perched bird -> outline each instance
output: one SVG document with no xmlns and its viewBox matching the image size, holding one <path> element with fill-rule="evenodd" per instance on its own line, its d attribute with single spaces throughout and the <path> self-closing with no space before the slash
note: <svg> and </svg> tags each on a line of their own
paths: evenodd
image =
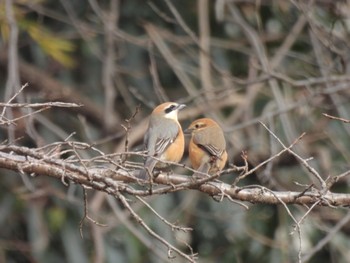
<svg viewBox="0 0 350 263">
<path fill-rule="evenodd" d="M 180 124 L 178 121 L 178 111 L 185 107 L 185 105 L 172 102 L 166 102 L 161 104 L 154 109 L 150 117 L 148 129 L 144 137 L 144 142 L 148 156 L 144 165 L 145 169 L 141 170 L 138 178 L 145 179 L 149 178 L 149 174 L 152 174 L 154 167 L 162 168 L 168 165 L 157 161 L 153 156 L 163 161 L 179 162 L 183 156 L 184 150 L 184 135 Z"/>
<path fill-rule="evenodd" d="M 227 159 L 226 144 L 224 134 L 220 126 L 213 120 L 209 118 L 201 118 L 203 119 L 198 119 L 192 122 L 185 132 L 189 132 L 192 134 L 191 139 L 189 145 L 189 155 L 191 164 L 193 168 L 201 172 L 210 174 L 214 174 L 219 171 L 223 169 L 226 163 Z"/>
</svg>

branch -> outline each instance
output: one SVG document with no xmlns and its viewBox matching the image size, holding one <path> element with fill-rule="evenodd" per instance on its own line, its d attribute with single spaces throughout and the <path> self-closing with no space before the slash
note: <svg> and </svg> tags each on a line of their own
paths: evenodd
<svg viewBox="0 0 350 263">
<path fill-rule="evenodd" d="M 149 182 L 142 182 L 132 175 L 139 171 L 134 168 L 130 169 L 130 164 L 125 164 L 126 167 L 112 168 L 102 168 L 97 159 L 95 163 L 90 163 L 88 170 L 78 164 L 80 160 L 75 160 L 76 164 L 71 163 L 67 160 L 58 159 L 49 157 L 35 150 L 24 147 L 12 146 L 0 146 L 0 168 L 3 168 L 22 173 L 53 177 L 61 180 L 73 182 L 77 184 L 110 194 L 118 198 L 118 193 L 125 193 L 137 196 L 142 196 L 157 195 L 190 189 L 199 191 L 213 197 L 219 196 L 223 195 L 229 199 L 244 201 L 255 204 L 259 203 L 264 204 L 281 204 L 281 201 L 286 204 L 312 205 L 317 202 L 319 206 L 350 206 L 350 194 L 334 193 L 329 191 L 321 195 L 318 191 L 311 189 L 299 192 L 293 191 L 267 191 L 260 186 L 247 186 L 242 188 L 230 185 L 217 180 L 214 182 L 210 181 L 206 178 L 202 179 L 204 182 L 194 181 L 191 177 L 184 175 L 173 175 L 161 174 L 153 180 L 155 184 L 151 192 L 147 189 L 134 189 L 133 183 L 146 186 Z M 114 165 L 111 160 L 110 165 Z"/>
<path fill-rule="evenodd" d="M 324 113 L 321 114 L 328 118 L 341 121 L 345 123 L 350 123 L 350 120 L 343 118 L 337 117 Z"/>
<path fill-rule="evenodd" d="M 78 92 L 72 87 L 62 84 L 58 81 L 50 77 L 47 73 L 43 72 L 36 67 L 21 60 L 19 62 L 19 71 L 22 81 L 30 83 L 30 88 L 40 92 L 44 96 L 46 100 L 55 101 L 60 101 L 68 103 L 75 103 L 84 105 L 84 107 L 77 108 L 72 107 L 66 109 L 70 111 L 77 112 L 87 117 L 86 118 L 90 121 L 99 127 L 107 128 L 103 120 L 104 113 L 93 101 Z M 0 70 L 7 70 L 6 67 L 8 59 L 9 59 L 6 53 L 0 52 Z M 115 127 L 116 132 L 121 131 L 121 129 L 117 130 Z M 115 123 L 118 123 L 117 119 Z"/>
<path fill-rule="evenodd" d="M 64 108 L 77 107 L 81 107 L 84 105 L 75 103 L 56 102 L 35 103 L 4 103 L 0 102 L 0 107 L 19 108 L 35 108 L 54 107 Z"/>
</svg>

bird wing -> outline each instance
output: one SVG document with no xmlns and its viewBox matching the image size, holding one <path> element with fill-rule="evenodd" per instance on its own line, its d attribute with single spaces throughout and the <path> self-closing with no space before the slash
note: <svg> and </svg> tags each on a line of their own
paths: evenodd
<svg viewBox="0 0 350 263">
<path fill-rule="evenodd" d="M 161 155 L 167 148 L 176 138 L 176 137 L 179 132 L 179 125 L 175 121 L 169 120 L 160 119 L 156 117 L 152 118 L 151 116 L 149 127 L 147 132 L 144 138 L 144 142 L 148 155 L 157 157 Z M 152 172 L 157 162 L 154 158 L 148 157 L 145 162 L 145 169 L 141 170 L 138 177 L 145 180 L 149 178 L 149 173 L 153 173 Z"/>
<path fill-rule="evenodd" d="M 179 132 L 179 128 L 178 124 L 174 121 L 169 119 L 162 119 L 161 121 L 157 118 L 151 118 L 150 123 L 150 127 L 145 138 L 145 144 L 148 151 L 148 155 L 155 156 L 162 154 L 166 149 L 176 138 Z"/>
<path fill-rule="evenodd" d="M 164 152 L 166 149 L 174 140 L 173 138 L 158 138 L 155 146 L 155 151 L 156 155 L 158 155 Z"/>
<path fill-rule="evenodd" d="M 200 147 L 211 155 L 220 158 L 224 151 L 223 149 L 219 149 L 213 145 L 211 144 L 198 144 L 199 146 Z"/>
<path fill-rule="evenodd" d="M 201 133 L 196 133 L 193 138 L 194 142 L 195 143 L 204 150 L 210 155 L 212 156 L 221 157 L 221 156 L 225 150 L 226 146 L 225 140 L 224 136 L 222 132 L 216 129 L 216 127 L 212 127 L 202 131 Z"/>
</svg>

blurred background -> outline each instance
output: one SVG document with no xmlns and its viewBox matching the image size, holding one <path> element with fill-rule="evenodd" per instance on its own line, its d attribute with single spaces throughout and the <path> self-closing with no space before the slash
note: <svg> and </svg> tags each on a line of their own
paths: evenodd
<svg viewBox="0 0 350 263">
<path fill-rule="evenodd" d="M 17 120 L 14 125 L 1 125 L 0 141 L 35 148 L 66 139 L 92 144 L 105 153 L 124 152 L 125 132 L 123 126 L 140 105 L 140 109 L 132 120 L 128 138 L 129 150 L 140 150 L 149 115 L 154 106 L 165 101 L 176 101 L 188 105 L 179 115 L 182 126 L 187 127 L 192 120 L 205 116 L 215 119 L 225 130 L 230 164 L 243 165 L 241 152 L 246 150 L 251 168 L 283 149 L 259 122 L 264 123 L 288 146 L 302 134 L 307 133 L 294 149 L 302 158 L 314 157 L 309 162 L 325 179 L 348 171 L 350 156 L 349 124 L 327 118 L 322 113 L 350 119 L 349 62 L 350 2 L 326 0 L 304 1 L 280 0 L 176 0 L 141 1 L 137 0 L 1 0 L 0 5 L 0 94 L 2 102 L 7 102 L 18 93 L 13 102 L 24 103 L 56 101 L 81 103 L 85 106 L 78 108 L 53 108 L 26 118 L 19 118 L 31 112 L 27 109 L 7 109 L 3 117 Z M 78 226 L 84 212 L 82 188 L 73 184 L 68 187 L 53 178 L 37 177 L 25 180 L 18 174 L 2 169 L 0 189 L 0 262 L 186 262 L 183 258 L 167 259 L 167 248 L 151 237 L 131 219 L 127 211 L 113 198 L 93 190 L 87 191 L 89 215 L 107 227 L 100 227 L 85 219 L 82 239 Z M 151 228 L 168 241 L 187 253 L 191 252 L 187 245 L 191 246 L 201 262 L 349 262 L 350 230 L 348 208 L 314 207 L 301 224 L 301 237 L 294 229 L 294 223 L 284 206 L 249 204 L 249 211 L 228 200 L 217 202 L 205 194 L 195 191 L 183 191 L 171 194 L 149 197 L 145 199 L 157 212 L 169 221 L 193 228 L 191 232 L 174 232 L 141 203 L 130 196 L 132 206 Z M 312 184 L 319 188 L 318 181 L 291 155 L 283 154 L 240 182 L 240 186 L 257 184 L 276 191 L 302 191 Z M 344 177 L 331 187 L 332 192 L 349 193 L 348 177 Z M 298 221 L 309 209 L 297 205 L 288 207 Z M 231 183 L 238 174 L 230 173 L 221 178 L 226 182 Z M 83 158 L 93 158 L 89 151 L 84 151 Z M 189 164 L 186 152 L 182 162 Z M 27 87 L 19 91 L 26 82 Z"/>
</svg>

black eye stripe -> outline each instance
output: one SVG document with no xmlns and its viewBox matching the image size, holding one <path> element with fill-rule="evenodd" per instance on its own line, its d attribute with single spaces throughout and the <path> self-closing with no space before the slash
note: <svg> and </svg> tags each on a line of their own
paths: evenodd
<svg viewBox="0 0 350 263">
<path fill-rule="evenodd" d="M 175 109 L 176 107 L 177 106 L 173 104 L 171 105 L 165 109 L 165 113 L 169 113 Z"/>
</svg>

